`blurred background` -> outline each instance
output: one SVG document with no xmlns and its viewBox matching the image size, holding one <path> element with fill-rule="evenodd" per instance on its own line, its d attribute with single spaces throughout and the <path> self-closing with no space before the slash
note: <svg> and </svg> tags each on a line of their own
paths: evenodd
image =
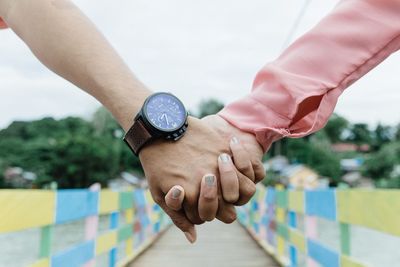
<svg viewBox="0 0 400 267">
<path fill-rule="evenodd" d="M 290 43 L 310 29 L 337 4 L 338 0 L 310 1 L 237 0 L 201 1 L 170 0 L 96 1 L 73 0 L 104 34 L 139 78 L 154 91 L 169 91 L 181 98 L 193 115 L 200 117 L 217 112 L 226 104 L 249 93 L 256 73 L 263 65 L 275 59 Z M 139 160 L 133 155 L 121 140 L 123 132 L 110 114 L 91 97 L 45 68 L 11 30 L 0 30 L 0 188 L 28 188 L 49 189 L 86 188 L 95 183 L 114 189 L 125 188 L 133 184 L 140 188 L 146 186 Z M 325 128 L 317 133 L 302 139 L 286 139 L 274 144 L 264 158 L 264 164 L 267 172 L 263 184 L 270 186 L 282 185 L 291 188 L 400 188 L 400 87 L 400 54 L 396 53 L 344 92 L 340 99 L 333 115 Z M 354 254 L 373 266 L 397 266 L 400 259 L 396 250 L 400 245 L 400 238 L 355 226 L 352 231 Z M 18 233 L 0 235 L 0 266 L 23 266 L 36 256 L 35 242 L 26 243 L 28 231 L 23 236 Z M 82 222 L 56 226 L 54 247 L 64 248 L 84 237 Z M 328 247 L 339 248 L 339 224 L 318 218 L 318 236 Z M 100 219 L 100 227 L 107 228 L 108 218 Z M 31 233 L 31 239 L 39 239 L 39 233 Z M 69 234 L 68 241 L 62 237 L 66 230 Z M 15 257 L 23 253 L 26 257 Z"/>
<path fill-rule="evenodd" d="M 337 0 L 315 1 L 204 1 L 198 2 L 177 0 L 167 1 L 87 1 L 75 0 L 76 4 L 91 18 L 122 56 L 136 75 L 154 91 L 170 91 L 182 98 L 193 115 L 202 116 L 214 113 L 226 104 L 243 96 L 250 91 L 253 79 L 260 68 L 268 62 L 274 60 L 287 45 L 312 27 L 337 4 Z M 121 178 L 121 173 L 128 171 L 140 178 L 143 174 L 139 162 L 120 141 L 122 132 L 112 118 L 93 98 L 51 72 L 38 62 L 29 50 L 11 30 L 0 31 L 1 42 L 0 83 L 0 133 L 0 187 L 33 187 L 40 188 L 52 184 L 60 188 L 86 187 L 97 181 L 104 185 L 115 179 Z M 308 138 L 296 140 L 286 140 L 275 144 L 265 159 L 275 158 L 266 165 L 269 171 L 265 183 L 272 184 L 279 182 L 288 183 L 286 165 L 303 164 L 330 185 L 400 187 L 400 114 L 398 110 L 400 77 L 396 72 L 400 67 L 400 56 L 395 54 L 351 87 L 341 96 L 334 115 L 324 130 Z"/>
</svg>

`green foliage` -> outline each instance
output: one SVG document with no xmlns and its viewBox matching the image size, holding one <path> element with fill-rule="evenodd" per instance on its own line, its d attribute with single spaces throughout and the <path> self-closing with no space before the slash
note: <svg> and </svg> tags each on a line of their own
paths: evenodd
<svg viewBox="0 0 400 267">
<path fill-rule="evenodd" d="M 336 155 L 330 148 L 329 145 L 314 141 L 310 141 L 305 139 L 288 139 L 288 152 L 287 156 L 293 162 L 305 164 L 309 166 L 323 176 L 329 177 L 333 181 L 338 181 L 340 177 L 340 159 Z"/>
<path fill-rule="evenodd" d="M 371 144 L 372 142 L 372 134 L 369 129 L 367 124 L 363 123 L 355 123 L 357 124 L 353 124 L 351 128 L 351 133 L 349 138 L 347 139 L 350 141 L 354 143 L 359 145 L 364 144 Z"/>
<path fill-rule="evenodd" d="M 0 169 L 2 175 L 6 166 L 17 166 L 22 168 L 26 171 L 34 172 L 38 177 L 35 182 L 39 187 L 55 180 L 60 188 L 80 188 L 87 187 L 96 182 L 105 185 L 109 179 L 115 178 L 121 171 L 130 170 L 141 171 L 140 163 L 138 159 L 121 140 L 123 131 L 108 112 L 101 107 L 95 114 L 91 122 L 79 118 L 71 117 L 59 120 L 48 118 L 30 122 L 14 122 L 6 129 L 0 131 Z M 4 187 L 3 180 L 0 176 L 0 186 Z"/>
<path fill-rule="evenodd" d="M 212 115 L 217 113 L 224 108 L 224 104 L 221 102 L 215 99 L 211 99 L 203 101 L 202 101 L 199 106 L 199 110 L 198 117 L 201 118 L 206 117 L 204 116 Z"/>
<path fill-rule="evenodd" d="M 384 146 L 377 152 L 371 154 L 366 161 L 364 165 L 364 170 L 363 174 L 376 180 L 393 178 L 395 177 L 391 177 L 391 173 L 396 165 L 400 165 L 400 142 L 394 142 Z"/>
<path fill-rule="evenodd" d="M 375 151 L 379 150 L 382 146 L 388 143 L 392 140 L 392 131 L 391 127 L 382 125 L 383 124 L 378 124 L 373 133 L 372 147 L 374 151 Z"/>
<path fill-rule="evenodd" d="M 342 139 L 343 133 L 349 127 L 349 123 L 345 118 L 340 116 L 336 114 L 333 114 L 324 128 L 323 132 L 325 132 L 327 136 L 331 143 L 335 143 L 343 141 Z"/>
<path fill-rule="evenodd" d="M 394 139 L 398 141 L 400 141 L 400 123 L 399 123 L 396 128 L 395 131 Z"/>
</svg>

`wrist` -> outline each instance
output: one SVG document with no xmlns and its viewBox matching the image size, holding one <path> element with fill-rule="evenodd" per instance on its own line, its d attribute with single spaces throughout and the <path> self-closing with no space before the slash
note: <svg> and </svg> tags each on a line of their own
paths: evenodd
<svg viewBox="0 0 400 267">
<path fill-rule="evenodd" d="M 104 105 L 113 115 L 125 132 L 127 132 L 134 122 L 134 119 L 136 115 L 140 110 L 143 104 L 146 99 L 152 92 L 143 85 L 138 86 L 140 87 L 123 87 L 116 89 L 112 89 L 108 90 L 102 102 Z"/>
</svg>

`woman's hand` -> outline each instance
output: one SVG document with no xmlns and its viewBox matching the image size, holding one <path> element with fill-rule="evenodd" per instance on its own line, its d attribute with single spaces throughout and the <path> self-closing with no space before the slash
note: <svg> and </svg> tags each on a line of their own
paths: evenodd
<svg viewBox="0 0 400 267">
<path fill-rule="evenodd" d="M 219 135 L 229 142 L 229 148 L 230 152 L 233 156 L 233 161 L 229 154 L 223 152 L 218 158 L 218 176 L 211 174 L 207 174 L 202 177 L 200 187 L 200 193 L 198 201 L 198 215 L 202 221 L 210 221 L 223 215 L 226 210 L 230 210 L 232 206 L 228 201 L 237 205 L 242 205 L 248 202 L 255 192 L 255 182 L 261 181 L 265 174 L 261 160 L 263 151 L 253 135 L 242 132 L 231 125 L 218 116 L 210 116 L 205 119 L 211 127 L 217 131 Z M 185 197 L 185 192 L 182 186 L 176 185 L 171 188 L 165 197 L 165 203 L 168 208 L 177 212 L 182 212 L 181 208 Z M 246 141 L 244 142 L 234 135 L 238 135 Z M 232 221 L 224 221 L 228 223 Z M 192 238 L 188 237 L 189 241 Z"/>
</svg>

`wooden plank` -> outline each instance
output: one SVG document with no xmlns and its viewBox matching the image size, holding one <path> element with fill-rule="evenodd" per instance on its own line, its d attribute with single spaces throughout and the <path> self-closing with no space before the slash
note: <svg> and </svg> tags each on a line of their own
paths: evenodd
<svg viewBox="0 0 400 267">
<path fill-rule="evenodd" d="M 365 267 L 368 265 L 364 265 L 347 256 L 342 256 L 341 259 L 341 267 Z"/>
<path fill-rule="evenodd" d="M 39 190 L 0 190 L 0 233 L 16 231 L 30 228 L 39 227 L 52 224 L 54 223 L 55 214 L 55 193 L 51 191 Z"/>
<path fill-rule="evenodd" d="M 340 223 L 340 237 L 341 249 L 341 253 L 345 255 L 350 255 L 350 224 Z"/>
<path fill-rule="evenodd" d="M 54 227 L 50 225 L 41 228 L 41 236 L 39 252 L 39 258 L 46 258 L 50 257 L 51 253 L 51 249 L 52 231 L 52 227 Z"/>
<path fill-rule="evenodd" d="M 78 245 L 56 254 L 56 255 L 52 256 L 51 263 L 51 267 L 64 267 L 81 266 L 89 261 L 94 258 L 94 248 L 95 246 L 94 241 L 88 241 Z"/>
<path fill-rule="evenodd" d="M 57 196 L 56 219 L 56 223 L 58 224 L 80 219 L 89 216 L 98 214 L 98 199 L 99 197 L 98 192 L 92 192 L 88 190 L 80 190 L 74 189 L 72 190 L 61 190 L 57 191 Z"/>
<path fill-rule="evenodd" d="M 325 267 L 339 267 L 340 262 L 339 261 L 339 255 L 338 253 L 323 245 L 313 240 L 308 239 L 307 242 L 307 248 L 308 256 L 309 256 L 316 261 Z"/>
<path fill-rule="evenodd" d="M 109 251 L 114 247 L 116 246 L 117 242 L 117 232 L 115 231 L 111 231 L 102 235 L 97 238 L 96 247 L 96 255 L 99 255 Z"/>
<path fill-rule="evenodd" d="M 129 265 L 133 267 L 162 267 L 166 266 L 183 267 L 203 267 L 207 266 L 230 267 L 275 267 L 279 266 L 264 250 L 260 248 L 241 226 L 237 223 L 227 225 L 216 221 L 198 226 L 198 241 L 194 244 L 190 245 L 186 240 L 181 232 L 175 227 L 170 228 L 158 241 L 134 261 Z"/>
<path fill-rule="evenodd" d="M 307 252 L 306 251 L 306 241 L 304 235 L 299 231 L 294 229 L 290 229 L 289 234 L 289 240 L 297 249 L 303 253 Z"/>
<path fill-rule="evenodd" d="M 288 192 L 288 209 L 299 213 L 304 213 L 304 191 L 296 191 L 292 190 Z"/>
<path fill-rule="evenodd" d="M 336 219 L 336 198 L 334 190 L 328 189 L 329 190 L 324 190 L 306 191 L 305 193 L 306 215 L 316 216 L 330 220 L 335 221 Z"/>
<path fill-rule="evenodd" d="M 116 192 L 115 192 L 108 190 L 102 190 L 100 193 L 100 200 L 99 213 L 101 214 L 105 214 L 110 213 L 119 209 L 119 194 Z"/>
<path fill-rule="evenodd" d="M 126 192 L 120 192 L 119 195 L 119 209 L 121 210 L 125 210 L 133 207 L 133 193 L 130 191 Z"/>
<path fill-rule="evenodd" d="M 359 225 L 395 235 L 400 236 L 400 190 L 337 190 L 338 206 L 338 220 L 344 223 Z"/>
</svg>

